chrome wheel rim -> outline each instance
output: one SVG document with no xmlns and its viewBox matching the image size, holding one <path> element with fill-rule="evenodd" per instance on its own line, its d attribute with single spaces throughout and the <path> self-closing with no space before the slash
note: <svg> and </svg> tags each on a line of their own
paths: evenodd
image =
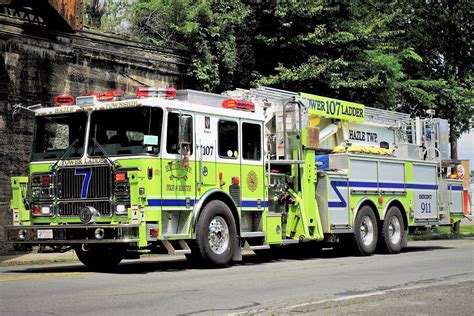
<svg viewBox="0 0 474 316">
<path fill-rule="evenodd" d="M 370 217 L 368 216 L 364 216 L 361 221 L 360 230 L 360 234 L 362 242 L 365 246 L 367 246 L 371 245 L 374 239 L 374 230 L 373 223 Z"/>
<path fill-rule="evenodd" d="M 389 223 L 388 230 L 389 228 L 389 238 L 391 243 L 393 244 L 397 244 L 400 242 L 401 238 L 401 228 L 399 219 L 395 216 L 394 216 L 390 218 Z"/>
<path fill-rule="evenodd" d="M 211 250 L 216 254 L 222 254 L 228 248 L 229 242 L 229 229 L 225 219 L 219 216 L 215 216 L 211 221 L 209 225 L 208 232 L 208 239 Z"/>
</svg>

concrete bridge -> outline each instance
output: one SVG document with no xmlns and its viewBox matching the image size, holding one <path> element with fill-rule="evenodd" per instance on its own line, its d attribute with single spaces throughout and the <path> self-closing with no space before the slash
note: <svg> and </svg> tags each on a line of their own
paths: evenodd
<svg viewBox="0 0 474 316">
<path fill-rule="evenodd" d="M 11 222 L 11 213 L 9 209 L 10 189 L 10 175 L 26 175 L 32 139 L 32 115 L 27 113 L 19 113 L 13 116 L 13 106 L 18 103 L 26 106 L 39 103 L 50 104 L 54 96 L 60 94 L 83 95 L 88 91 L 102 91 L 118 89 L 133 93 L 137 87 L 143 84 L 160 87 L 174 86 L 180 89 L 184 84 L 183 67 L 188 61 L 177 52 L 148 45 L 137 40 L 114 34 L 108 34 L 82 29 L 82 13 L 67 11 L 65 5 L 83 1 L 51 0 L 42 2 L 51 4 L 53 9 L 60 8 L 59 14 L 38 12 L 35 8 L 27 5 L 38 1 L 12 1 L 7 5 L 10 0 L 0 0 L 0 227 Z M 4 243 L 0 245 L 0 252 L 5 252 L 7 248 Z M 3 238 L 3 228 L 0 228 L 0 243 Z M 80 20 L 74 18 L 80 13 Z M 62 13 L 68 18 L 63 19 Z M 22 3 L 25 7 L 17 6 Z"/>
</svg>

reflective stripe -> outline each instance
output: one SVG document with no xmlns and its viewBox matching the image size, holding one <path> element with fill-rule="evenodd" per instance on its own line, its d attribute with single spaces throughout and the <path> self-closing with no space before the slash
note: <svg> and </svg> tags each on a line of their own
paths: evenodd
<svg viewBox="0 0 474 316">
<path fill-rule="evenodd" d="M 186 206 L 186 199 L 148 199 L 148 206 Z M 242 201 L 241 203 L 242 207 L 257 207 L 258 205 L 258 201 L 254 200 L 250 201 Z M 194 200 L 193 199 L 189 200 L 189 206 L 193 206 L 200 200 Z M 268 207 L 268 202 L 266 201 L 260 201 L 260 207 Z"/>
<path fill-rule="evenodd" d="M 434 190 L 438 189 L 438 185 L 421 184 L 387 183 L 368 182 L 356 181 L 331 181 L 330 184 L 340 201 L 332 201 L 328 202 L 328 207 L 338 207 L 340 208 L 347 207 L 347 203 L 340 192 L 337 187 L 348 186 L 351 188 L 388 188 L 405 189 L 403 188 L 411 189 Z M 452 190 L 462 190 L 462 187 L 456 186 L 451 187 Z"/>
</svg>

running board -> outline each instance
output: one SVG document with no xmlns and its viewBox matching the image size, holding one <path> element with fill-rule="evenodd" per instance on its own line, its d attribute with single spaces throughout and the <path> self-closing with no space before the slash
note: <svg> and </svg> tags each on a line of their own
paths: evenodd
<svg viewBox="0 0 474 316">
<path fill-rule="evenodd" d="M 250 246 L 248 247 L 252 250 L 263 250 L 270 249 L 270 247 L 267 243 L 267 245 Z"/>
<path fill-rule="evenodd" d="M 291 239 L 283 239 L 282 241 L 282 245 L 294 244 L 298 244 L 299 242 L 299 240 Z"/>
<path fill-rule="evenodd" d="M 181 248 L 182 249 L 175 249 L 175 248 L 171 242 L 166 240 L 162 240 L 162 242 L 165 247 L 170 255 L 183 254 L 190 254 L 191 252 L 190 248 L 184 240 L 178 240 L 177 242 Z"/>
<path fill-rule="evenodd" d="M 256 231 L 254 232 L 242 232 L 241 235 L 242 238 L 250 238 L 265 237 L 265 233 L 263 232 Z"/>
</svg>

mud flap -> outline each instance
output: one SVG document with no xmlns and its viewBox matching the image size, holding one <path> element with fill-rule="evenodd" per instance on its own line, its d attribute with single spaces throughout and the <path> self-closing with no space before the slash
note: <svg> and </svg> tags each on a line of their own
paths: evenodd
<svg viewBox="0 0 474 316">
<path fill-rule="evenodd" d="M 240 242 L 239 238 L 236 238 L 235 241 L 235 250 L 232 259 L 234 261 L 242 261 L 242 254 Z"/>
<path fill-rule="evenodd" d="M 402 248 L 407 247 L 408 234 L 408 230 L 404 230 L 403 232 L 402 239 Z"/>
</svg>

